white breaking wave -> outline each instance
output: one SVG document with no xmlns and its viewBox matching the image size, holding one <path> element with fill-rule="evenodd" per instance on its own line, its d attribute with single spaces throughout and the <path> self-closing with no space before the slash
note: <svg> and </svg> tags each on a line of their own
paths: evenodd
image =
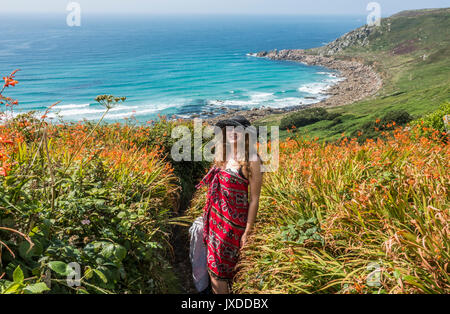
<svg viewBox="0 0 450 314">
<path fill-rule="evenodd" d="M 187 119 L 191 118 L 191 115 L 187 114 L 176 114 L 176 115 L 178 118 Z"/>
<path fill-rule="evenodd" d="M 135 109 L 124 112 L 112 114 L 109 114 L 104 118 L 109 119 L 119 119 L 134 116 L 138 116 L 144 114 L 152 113 L 156 113 L 165 109 L 171 108 L 174 107 L 179 107 L 182 105 L 178 104 L 159 104 L 155 105 L 149 105 L 142 107 L 133 106 L 135 107 L 128 107 L 131 108 L 135 108 Z"/>
<path fill-rule="evenodd" d="M 249 100 L 208 100 L 205 102 L 209 105 L 222 107 L 245 107 L 259 104 L 258 102 Z"/>
<path fill-rule="evenodd" d="M 254 107 L 263 103 L 273 100 L 275 94 L 271 93 L 257 92 L 252 92 L 254 93 L 250 93 L 249 98 L 248 100 L 243 99 L 235 100 L 207 100 L 207 105 L 230 107 Z"/>
<path fill-rule="evenodd" d="M 106 119 L 113 119 L 111 118 L 118 119 L 133 116 L 135 116 L 147 113 L 154 113 L 159 111 L 163 109 L 153 108 L 147 108 L 149 109 L 137 110 L 139 111 L 134 110 L 125 112 L 123 113 L 119 113 L 108 115 L 107 114 Z"/>
<path fill-rule="evenodd" d="M 89 104 L 70 104 L 68 105 L 56 105 L 48 115 L 49 118 L 58 116 L 70 118 L 83 118 L 89 120 L 99 119 L 106 109 L 97 105 L 91 108 Z M 116 107 L 111 108 L 105 118 L 106 120 L 111 119 L 118 119 L 150 113 L 156 113 L 162 110 L 172 107 L 181 106 L 180 104 L 151 104 L 153 105 L 139 106 L 135 105 L 131 106 L 120 105 Z"/>
<path fill-rule="evenodd" d="M 56 117 L 57 112 L 59 116 L 66 117 L 81 116 L 87 119 L 95 119 L 99 117 L 99 114 L 103 114 L 106 109 L 102 107 L 90 108 L 83 106 L 76 107 L 75 108 L 73 104 L 72 107 L 62 107 L 65 109 L 57 108 L 62 110 L 57 110 L 48 114 L 49 117 Z M 108 112 L 123 111 L 128 111 L 133 110 L 139 108 L 136 106 L 116 106 L 118 107 L 111 108 Z"/>
<path fill-rule="evenodd" d="M 275 98 L 264 102 L 260 102 L 253 100 L 214 100 L 206 102 L 210 105 L 220 107 L 248 107 L 257 107 L 264 106 L 272 108 L 282 108 L 296 106 L 312 104 L 318 102 L 327 96 L 317 97 L 313 99 L 307 99 L 303 97 L 295 97 Z"/>
<path fill-rule="evenodd" d="M 81 108 L 88 107 L 91 105 L 88 103 L 86 104 L 73 104 L 63 105 L 59 104 L 54 106 L 53 108 L 56 109 L 64 109 Z"/>
<path fill-rule="evenodd" d="M 330 83 L 324 82 L 318 82 L 314 83 L 311 83 L 305 84 L 298 89 L 300 92 L 304 92 L 312 95 L 316 95 L 324 93 L 331 85 Z"/>
<path fill-rule="evenodd" d="M 286 98 L 275 99 L 272 108 L 280 108 L 296 106 L 302 105 L 306 104 L 306 100 L 304 98 L 294 97 L 288 97 Z"/>
<path fill-rule="evenodd" d="M 316 103 L 325 98 L 321 97 L 317 97 L 312 99 L 308 99 L 301 97 L 288 97 L 286 98 L 274 99 L 274 104 L 269 107 L 278 108 L 282 108 L 296 106 L 303 105 L 307 105 Z"/>
<path fill-rule="evenodd" d="M 255 93 L 250 95 L 251 102 L 252 101 L 258 102 L 265 101 L 272 99 L 274 95 L 273 93 L 267 93 L 262 92 L 258 93 Z"/>
<path fill-rule="evenodd" d="M 320 72 L 316 72 L 316 74 L 327 75 L 328 77 L 329 78 L 325 81 L 336 82 L 338 82 L 344 80 L 345 80 L 345 78 L 338 75 L 340 74 L 334 72 L 330 72 L 318 71 Z"/>
<path fill-rule="evenodd" d="M 345 77 L 341 77 L 334 73 L 326 72 L 317 72 L 317 74 L 325 74 L 329 77 L 322 82 L 317 82 L 305 84 L 298 88 L 298 91 L 307 93 L 315 96 L 320 95 L 325 93 L 327 89 L 328 89 L 337 83 L 341 81 L 345 80 Z"/>
</svg>

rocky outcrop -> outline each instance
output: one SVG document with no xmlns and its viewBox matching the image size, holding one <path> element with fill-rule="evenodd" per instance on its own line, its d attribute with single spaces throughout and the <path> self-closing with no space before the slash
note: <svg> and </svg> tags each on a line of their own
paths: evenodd
<svg viewBox="0 0 450 314">
<path fill-rule="evenodd" d="M 327 107 L 348 104 L 363 99 L 376 93 L 382 87 L 382 80 L 378 73 L 369 66 L 361 63 L 357 61 L 337 59 L 333 57 L 307 54 L 304 50 L 276 50 L 268 52 L 261 52 L 256 55 L 276 60 L 288 60 L 300 62 L 309 65 L 317 65 L 332 69 L 337 70 L 340 74 L 345 79 L 328 89 L 327 93 L 330 97 L 314 105 Z"/>
<path fill-rule="evenodd" d="M 237 113 L 235 109 L 230 109 L 230 111 L 217 117 L 213 117 L 209 123 L 213 123 L 220 119 L 226 118 L 238 114 L 245 116 L 250 121 L 254 121 L 267 115 L 298 110 L 311 107 L 331 107 L 348 104 L 358 101 L 375 94 L 382 87 L 382 80 L 377 72 L 369 66 L 354 60 L 341 60 L 329 56 L 313 55 L 304 50 L 276 50 L 256 53 L 256 57 L 263 57 L 275 60 L 283 60 L 296 61 L 308 65 L 314 65 L 321 66 L 338 71 L 343 80 L 330 87 L 326 92 L 330 97 L 317 103 L 309 105 L 301 105 L 280 109 L 276 109 L 264 107 L 251 110 L 242 110 Z"/>
<path fill-rule="evenodd" d="M 373 33 L 377 27 L 365 25 L 361 27 L 351 31 L 324 46 L 317 48 L 311 49 L 311 52 L 315 53 L 322 56 L 326 55 L 331 56 L 337 54 L 341 52 L 345 49 L 352 46 L 367 47 L 370 43 L 369 39 L 369 35 Z"/>
</svg>

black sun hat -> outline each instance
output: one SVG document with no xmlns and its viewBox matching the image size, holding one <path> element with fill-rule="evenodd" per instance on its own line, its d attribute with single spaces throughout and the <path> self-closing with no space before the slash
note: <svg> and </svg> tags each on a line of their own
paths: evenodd
<svg viewBox="0 0 450 314">
<path fill-rule="evenodd" d="M 230 118 L 221 120 L 216 123 L 215 126 L 220 128 L 223 129 L 228 126 L 235 127 L 243 127 L 245 131 L 255 135 L 258 137 L 259 135 L 259 130 L 253 126 L 251 124 L 248 119 L 241 115 L 237 115 Z"/>
<path fill-rule="evenodd" d="M 235 127 L 239 127 L 240 126 L 246 128 L 250 126 L 251 126 L 251 124 L 245 117 L 241 115 L 237 115 L 228 119 L 224 119 L 219 121 L 214 125 L 221 128 L 223 128 L 229 126 Z"/>
</svg>

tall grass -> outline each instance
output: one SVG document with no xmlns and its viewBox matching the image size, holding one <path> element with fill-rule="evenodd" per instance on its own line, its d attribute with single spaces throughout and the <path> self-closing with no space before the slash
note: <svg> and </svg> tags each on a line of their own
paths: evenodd
<svg viewBox="0 0 450 314">
<path fill-rule="evenodd" d="M 448 135 L 436 132 L 426 137 L 415 129 L 409 131 L 398 128 L 392 135 L 384 134 L 385 140 L 369 140 L 360 146 L 357 141 L 346 138 L 335 144 L 325 144 L 298 137 L 288 139 L 280 145 L 280 166 L 277 172 L 266 174 L 261 196 L 260 209 L 255 231 L 247 247 L 243 250 L 239 270 L 233 288 L 237 293 L 449 293 L 449 229 L 450 207 L 449 187 L 450 181 L 450 146 L 441 140 Z"/>
</svg>

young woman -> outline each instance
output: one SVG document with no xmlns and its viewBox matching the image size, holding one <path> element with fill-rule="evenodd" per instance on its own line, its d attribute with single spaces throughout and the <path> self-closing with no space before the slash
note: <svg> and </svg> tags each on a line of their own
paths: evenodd
<svg viewBox="0 0 450 314">
<path fill-rule="evenodd" d="M 208 185 L 208 192 L 203 214 L 204 229 L 203 234 L 204 241 L 207 247 L 207 263 L 213 292 L 217 294 L 229 293 L 230 283 L 235 274 L 235 267 L 238 260 L 240 250 L 246 243 L 248 237 L 252 230 L 257 214 L 262 181 L 261 161 L 256 152 L 256 136 L 251 137 L 251 132 L 245 132 L 251 124 L 245 117 L 237 116 L 231 119 L 219 121 L 216 126 L 221 128 L 222 134 L 222 142 L 216 148 L 214 165 L 198 186 Z"/>
</svg>

